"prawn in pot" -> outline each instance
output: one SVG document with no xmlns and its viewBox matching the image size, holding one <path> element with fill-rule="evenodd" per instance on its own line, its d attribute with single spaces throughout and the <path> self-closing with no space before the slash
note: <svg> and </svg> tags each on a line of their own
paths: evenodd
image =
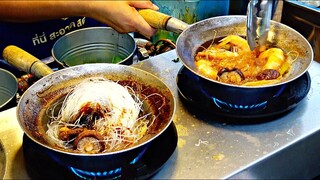
<svg viewBox="0 0 320 180">
<path fill-rule="evenodd" d="M 238 107 L 246 107 L 255 106 L 277 97 L 282 91 L 285 88 L 286 84 L 296 79 L 305 73 L 310 66 L 313 59 L 313 52 L 311 47 L 307 40 L 303 36 L 293 29 L 283 24 L 277 22 L 271 21 L 270 30 L 268 36 L 268 41 L 272 43 L 272 45 L 281 49 L 286 53 L 292 51 L 296 52 L 298 56 L 291 66 L 290 73 L 275 83 L 267 83 L 256 86 L 245 86 L 225 83 L 206 76 L 201 73 L 196 65 L 195 58 L 199 48 L 205 43 L 213 40 L 213 38 L 220 38 L 227 37 L 231 35 L 237 35 L 242 37 L 246 37 L 246 16 L 220 16 L 203 20 L 191 25 L 181 33 L 177 40 L 176 48 L 177 54 L 184 66 L 198 77 L 199 77 L 204 92 L 220 102 L 226 104 L 231 104 Z M 234 111 L 231 109 L 224 109 L 227 111 Z"/>
</svg>

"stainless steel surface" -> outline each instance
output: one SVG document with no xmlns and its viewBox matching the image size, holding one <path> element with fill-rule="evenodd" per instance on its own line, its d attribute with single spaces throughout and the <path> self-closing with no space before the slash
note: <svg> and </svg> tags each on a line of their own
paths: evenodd
<svg viewBox="0 0 320 180">
<path fill-rule="evenodd" d="M 2 179 L 4 177 L 6 169 L 6 155 L 4 147 L 2 142 L 0 139 L 0 179 Z"/>
<path fill-rule="evenodd" d="M 318 156 L 320 145 L 317 140 L 320 138 L 320 102 L 320 64 L 317 62 L 313 62 L 309 70 L 312 81 L 311 90 L 305 99 L 294 109 L 285 116 L 264 123 L 247 125 L 238 125 L 222 123 L 215 121 L 215 117 L 200 118 L 188 112 L 179 99 L 177 91 L 176 78 L 178 72 L 182 66 L 181 62 L 176 63 L 171 60 L 178 58 L 174 50 L 133 65 L 153 73 L 166 83 L 173 92 L 177 100 L 177 107 L 174 122 L 177 128 L 178 134 L 178 146 L 175 152 L 158 173 L 152 178 L 157 179 L 193 179 L 198 178 L 202 179 L 249 178 L 277 178 L 281 179 L 288 178 L 312 178 L 320 173 L 320 156 Z M 0 138 L 3 142 L 5 147 L 8 160 L 6 178 L 10 179 L 15 178 L 25 179 L 29 178 L 25 169 L 25 164 L 21 147 L 23 134 L 17 122 L 15 114 L 16 108 L 13 108 L 0 113 Z"/>
<path fill-rule="evenodd" d="M 19 125 L 17 120 L 16 117 L 16 108 L 12 108 L 7 110 L 0 113 L 0 138 L 4 146 L 7 160 L 6 167 L 6 172 L 4 178 L 5 179 L 29 179 L 29 177 L 27 173 L 23 154 L 22 146 L 22 142 L 23 132 Z"/>
</svg>

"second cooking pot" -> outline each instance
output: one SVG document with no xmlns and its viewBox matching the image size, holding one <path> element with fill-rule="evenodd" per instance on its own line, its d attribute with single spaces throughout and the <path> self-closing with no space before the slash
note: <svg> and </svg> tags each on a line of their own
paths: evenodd
<svg viewBox="0 0 320 180">
<path fill-rule="evenodd" d="M 235 35 L 246 36 L 246 25 L 247 17 L 238 15 L 232 16 L 220 16 L 206 19 L 198 22 L 191 25 L 187 25 L 173 17 L 150 10 L 144 10 L 139 12 L 150 25 L 157 28 L 169 30 L 175 32 L 181 33 L 177 39 L 176 48 L 177 54 L 184 66 L 199 78 L 203 92 L 211 97 L 209 100 L 217 101 L 223 104 L 230 105 L 233 107 L 245 107 L 243 108 L 235 108 L 236 113 L 239 110 L 247 112 L 253 110 L 246 107 L 264 107 L 268 101 L 278 97 L 282 92 L 286 85 L 306 73 L 313 60 L 313 51 L 308 41 L 299 33 L 295 30 L 281 23 L 273 21 L 270 22 L 270 29 L 268 35 L 268 41 L 275 46 L 280 48 L 287 53 L 292 52 L 296 54 L 295 61 L 292 65 L 290 73 L 289 73 L 277 83 L 273 84 L 264 84 L 257 86 L 243 86 L 228 84 L 211 79 L 201 74 L 195 64 L 195 56 L 199 47 L 216 38 L 221 38 L 230 35 Z M 234 110 L 224 109 L 228 112 L 234 112 Z"/>
<path fill-rule="evenodd" d="M 223 37 L 230 35 L 235 35 L 246 36 L 246 16 L 221 16 L 207 19 L 193 24 L 181 33 L 178 38 L 176 46 L 177 54 L 184 66 L 200 78 L 203 83 L 205 93 L 206 93 L 225 104 L 231 104 L 238 107 L 249 107 L 261 104 L 278 97 L 278 95 L 282 93 L 283 88 L 292 81 L 298 78 L 306 72 L 310 66 L 313 60 L 313 51 L 310 44 L 308 42 L 303 36 L 293 29 L 283 24 L 273 21 L 270 22 L 270 28 L 268 37 L 268 41 L 272 42 L 277 47 L 283 49 L 286 53 L 293 52 L 298 55 L 292 65 L 290 73 L 284 77 L 276 84 L 265 84 L 258 86 L 241 86 L 224 83 L 209 78 L 201 74 L 195 64 L 194 56 L 196 55 L 197 50 L 200 46 L 216 37 L 216 38 Z M 249 109 L 244 109 L 242 110 L 246 111 Z"/>
<path fill-rule="evenodd" d="M 10 72 L 4 69 L 1 69 L 0 67 L 0 110 L 4 110 L 10 107 L 12 107 L 16 100 L 16 94 L 18 90 L 18 81 L 16 77 Z"/>
<path fill-rule="evenodd" d="M 93 63 L 111 63 L 129 65 L 133 64 L 133 58 L 136 48 L 136 44 L 133 38 L 128 34 L 121 34 L 109 27 L 92 27 L 88 28 L 85 28 L 71 32 L 58 39 L 53 46 L 52 51 L 52 57 L 60 64 L 65 67 L 78 65 L 82 64 Z"/>
</svg>

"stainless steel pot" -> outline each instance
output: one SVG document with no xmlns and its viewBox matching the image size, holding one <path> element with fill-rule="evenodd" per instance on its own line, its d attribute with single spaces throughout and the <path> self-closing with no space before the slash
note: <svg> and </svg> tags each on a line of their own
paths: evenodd
<svg viewBox="0 0 320 180">
<path fill-rule="evenodd" d="M 228 84 L 216 81 L 206 77 L 199 73 L 199 70 L 196 68 L 194 58 L 198 47 L 213 39 L 214 30 L 217 38 L 227 36 L 233 34 L 244 36 L 246 35 L 246 16 L 221 16 L 219 17 L 215 17 L 198 22 L 189 27 L 181 33 L 177 40 L 176 49 L 178 56 L 186 68 L 201 78 L 206 92 L 223 103 L 231 104 L 238 107 L 249 107 L 264 103 L 278 96 L 284 88 L 284 86 L 304 74 L 310 66 L 313 60 L 313 52 L 312 48 L 308 42 L 303 36 L 293 29 L 283 24 L 273 21 L 271 23 L 268 39 L 271 42 L 276 46 L 282 48 L 285 52 L 294 51 L 299 53 L 297 60 L 292 65 L 291 71 L 286 77 L 282 78 L 280 82 L 276 84 L 272 84 L 256 86 L 240 86 Z M 241 109 L 246 111 L 249 109 Z"/>
<path fill-rule="evenodd" d="M 234 16 L 223 16 L 215 17 L 203 20 L 188 26 L 184 23 L 172 17 L 150 10 L 143 10 L 147 12 L 140 13 L 147 21 L 152 26 L 159 28 L 171 30 L 173 28 L 175 32 L 181 33 L 178 37 L 176 44 L 176 48 L 177 54 L 184 66 L 197 76 L 199 77 L 202 83 L 200 84 L 203 88 L 204 92 L 217 100 L 225 104 L 229 104 L 235 107 L 249 107 L 264 103 L 273 98 L 277 98 L 284 88 L 284 86 L 304 74 L 310 66 L 313 60 L 313 51 L 311 46 L 305 38 L 295 30 L 281 23 L 273 21 L 270 22 L 270 30 L 268 36 L 268 40 L 276 46 L 281 48 L 286 52 L 294 51 L 299 53 L 297 60 L 293 63 L 291 71 L 288 76 L 282 78 L 280 82 L 276 84 L 272 84 L 257 86 L 241 86 L 228 84 L 216 81 L 201 74 L 195 65 L 194 57 L 195 57 L 197 49 L 206 42 L 210 41 L 214 38 L 224 37 L 230 35 L 235 35 L 246 36 L 246 23 L 247 17 L 238 15 Z M 246 108 L 240 108 L 241 110 L 245 111 L 252 110 Z M 170 28 L 166 27 L 170 24 Z M 229 112 L 233 110 L 225 110 Z"/>
<path fill-rule="evenodd" d="M 16 100 L 16 96 L 18 89 L 18 82 L 16 77 L 10 72 L 6 70 L 0 68 L 0 110 L 3 110 L 8 108 L 8 106 Z"/>
<path fill-rule="evenodd" d="M 130 66 L 115 64 L 99 63 L 97 64 L 90 64 L 80 65 L 63 69 L 43 77 L 27 89 L 21 98 L 17 106 L 17 118 L 22 129 L 29 138 L 40 145 L 44 147 L 45 151 L 56 161 L 66 166 L 70 166 L 77 169 L 89 171 L 99 171 L 110 170 L 121 167 L 133 161 L 141 152 L 142 154 L 147 145 L 165 131 L 172 122 L 175 109 L 175 101 L 172 93 L 168 87 L 160 80 L 155 76 L 145 71 Z M 148 134 L 143 137 L 141 141 L 132 147 L 120 151 L 97 154 L 83 154 L 68 152 L 51 146 L 47 143 L 45 131 L 46 131 L 48 119 L 44 115 L 45 110 L 48 108 L 49 104 L 66 94 L 76 84 L 86 78 L 103 77 L 111 80 L 118 81 L 126 80 L 136 82 L 150 88 L 154 88 L 166 98 L 166 106 L 157 114 L 162 117 L 157 119 L 149 129 Z M 153 108 L 156 104 L 149 104 Z"/>
<path fill-rule="evenodd" d="M 197 48 L 207 42 L 213 39 L 214 31 L 216 32 L 216 38 L 227 36 L 233 34 L 244 36 L 246 36 L 246 16 L 221 16 L 219 17 L 215 17 L 198 22 L 189 27 L 181 33 L 177 40 L 177 53 L 184 65 L 185 66 L 194 73 L 203 78 L 216 83 L 227 86 L 238 87 L 238 86 L 215 81 L 200 74 L 197 68 L 195 67 L 194 58 Z M 284 78 L 277 84 L 267 85 L 263 85 L 256 87 L 241 87 L 248 89 L 275 86 L 287 83 L 296 79 L 306 72 L 310 66 L 313 59 L 313 51 L 309 43 L 303 36 L 293 29 L 283 24 L 271 20 L 271 25 L 268 38 L 268 41 L 272 42 L 276 46 L 281 48 L 286 52 L 294 51 L 299 53 L 298 59 L 293 64 L 292 70 L 290 74 Z"/>
<path fill-rule="evenodd" d="M 189 25 L 175 18 L 159 12 L 150 10 L 141 10 L 140 13 L 149 24 L 154 27 L 164 29 L 178 33 L 181 33 L 178 38 L 176 44 L 177 54 L 184 65 L 191 71 L 199 76 L 212 82 L 229 86 L 240 87 L 236 85 L 232 85 L 216 81 L 206 77 L 199 73 L 198 69 L 196 68 L 194 58 L 198 48 L 207 42 L 212 40 L 215 38 L 224 37 L 230 35 L 235 35 L 246 36 L 246 28 L 247 16 L 240 15 L 230 16 L 220 16 L 207 19 L 198 22 L 191 25 Z M 270 29 L 268 35 L 268 41 L 287 52 L 294 51 L 300 54 L 293 65 L 292 71 L 287 77 L 282 79 L 281 82 L 275 85 L 284 84 L 296 79 L 306 72 L 310 66 L 314 56 L 312 48 L 308 41 L 297 31 L 285 25 L 275 21 L 271 21 Z M 245 87 L 248 88 L 256 88 L 274 86 L 274 85 L 262 85 L 258 87 Z"/>
<path fill-rule="evenodd" d="M 128 34 L 121 34 L 109 27 L 91 27 L 89 28 L 85 28 L 73 31 L 65 35 L 60 38 L 55 42 L 51 51 L 52 57 L 60 64 L 65 67 L 78 65 L 82 64 L 93 63 L 117 63 L 121 64 L 130 65 L 133 63 L 133 57 L 135 53 L 136 49 L 136 44 L 133 38 Z"/>
</svg>

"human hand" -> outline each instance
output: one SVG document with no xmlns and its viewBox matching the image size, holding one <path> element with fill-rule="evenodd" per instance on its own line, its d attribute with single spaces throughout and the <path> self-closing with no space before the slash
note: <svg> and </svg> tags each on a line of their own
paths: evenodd
<svg viewBox="0 0 320 180">
<path fill-rule="evenodd" d="M 150 1 L 90 1 L 87 5 L 86 16 L 90 17 L 108 25 L 115 29 L 117 31 L 121 33 L 137 32 L 148 38 L 149 38 L 158 30 L 151 27 L 143 18 L 138 12 L 137 9 L 149 9 L 156 10 L 160 9 Z"/>
</svg>

